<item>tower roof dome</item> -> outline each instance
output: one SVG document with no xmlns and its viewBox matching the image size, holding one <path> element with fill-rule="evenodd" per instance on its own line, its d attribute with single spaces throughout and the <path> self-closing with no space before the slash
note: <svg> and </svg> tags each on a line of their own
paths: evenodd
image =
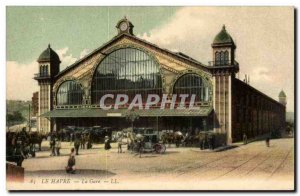
<svg viewBox="0 0 300 196">
<path fill-rule="evenodd" d="M 282 89 L 279 94 L 279 97 L 286 97 L 286 95 L 284 91 Z"/>
<path fill-rule="evenodd" d="M 40 55 L 37 61 L 40 62 L 60 62 L 59 56 L 58 55 L 50 46 L 50 44 L 49 44 L 47 49 L 44 50 Z"/>
<path fill-rule="evenodd" d="M 233 40 L 229 33 L 226 30 L 225 24 L 224 26 L 223 24 L 222 30 L 216 35 L 214 39 L 213 44 L 214 45 L 226 44 L 235 45 Z"/>
</svg>

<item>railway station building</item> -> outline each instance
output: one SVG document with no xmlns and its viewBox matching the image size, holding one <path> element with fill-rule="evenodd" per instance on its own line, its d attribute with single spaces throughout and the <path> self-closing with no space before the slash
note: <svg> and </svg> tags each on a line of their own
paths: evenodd
<svg viewBox="0 0 300 196">
<path fill-rule="evenodd" d="M 118 32 L 116 36 L 75 63 L 60 72 L 60 59 L 56 52 L 49 45 L 38 58 L 39 72 L 33 76 L 39 85 L 38 102 L 38 131 L 47 132 L 61 129 L 67 126 L 73 126 L 86 127 L 95 126 L 112 127 L 118 130 L 129 127 L 131 123 L 126 119 L 130 113 L 135 113 L 139 118 L 134 121 L 134 127 L 151 127 L 158 131 L 165 130 L 170 130 L 195 133 L 201 131 L 210 131 L 219 135 L 218 142 L 223 144 L 241 141 L 244 133 L 250 138 L 269 133 L 273 130 L 279 130 L 285 126 L 285 113 L 286 97 L 283 91 L 279 94 L 279 101 L 275 100 L 254 88 L 245 81 L 241 81 L 236 77 L 239 70 L 239 64 L 235 59 L 236 44 L 224 26 L 220 28 L 220 32 L 212 39 L 211 49 L 212 53 L 211 62 L 204 64 L 180 52 L 172 52 L 135 36 L 133 32 L 134 25 L 125 17 L 119 21 L 116 26 Z M 149 110 L 136 108 L 128 110 L 129 103 L 133 100 L 136 94 L 140 94 L 144 101 L 149 94 L 155 94 L 160 96 L 167 95 L 167 100 L 171 100 L 174 94 L 196 95 L 194 104 L 198 109 L 185 108 L 181 109 L 161 108 L 161 101 L 151 106 Z M 128 103 L 114 109 L 105 110 L 100 107 L 100 98 L 109 93 L 115 97 L 119 94 L 128 94 Z M 106 99 L 105 105 L 114 105 L 114 100 Z M 185 101 L 191 101 L 189 96 Z M 177 100 L 175 105 L 180 104 Z"/>
</svg>

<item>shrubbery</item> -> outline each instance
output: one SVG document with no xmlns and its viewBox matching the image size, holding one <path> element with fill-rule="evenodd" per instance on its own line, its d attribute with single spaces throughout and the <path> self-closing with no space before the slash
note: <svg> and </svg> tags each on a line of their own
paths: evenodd
<svg viewBox="0 0 300 196">
<path fill-rule="evenodd" d="M 8 114 L 7 113 L 6 119 L 7 125 L 13 125 L 19 123 L 21 123 L 25 121 L 25 119 L 22 115 L 21 112 L 17 111 L 12 112 L 14 113 Z"/>
</svg>

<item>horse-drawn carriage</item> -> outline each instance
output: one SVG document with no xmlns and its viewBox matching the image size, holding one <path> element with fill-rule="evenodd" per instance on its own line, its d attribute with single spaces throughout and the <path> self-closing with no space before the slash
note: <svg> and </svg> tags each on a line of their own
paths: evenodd
<svg viewBox="0 0 300 196">
<path fill-rule="evenodd" d="M 151 128 L 136 128 L 131 132 L 127 132 L 129 133 L 128 137 L 130 141 L 128 145 L 128 149 L 134 152 L 138 152 L 141 156 L 141 153 L 149 152 L 153 153 L 153 152 L 161 154 L 165 152 L 166 148 L 165 144 L 159 143 L 159 138 L 157 133 Z"/>
<path fill-rule="evenodd" d="M 35 157 L 36 148 L 35 145 L 38 144 L 39 146 L 39 150 L 41 150 L 41 145 L 42 141 L 45 137 L 45 136 L 37 132 L 26 131 L 26 127 L 21 128 L 17 129 L 9 129 L 6 133 L 6 160 L 10 162 L 14 162 L 19 166 L 23 165 L 22 164 L 23 160 L 31 156 L 31 157 Z"/>
<path fill-rule="evenodd" d="M 184 138 L 183 134 L 179 131 L 167 130 L 163 130 L 161 134 L 161 140 L 162 140 L 164 144 L 170 144 L 168 145 L 175 144 L 177 148 L 178 147 L 182 144 L 182 143 L 184 139 Z"/>
</svg>

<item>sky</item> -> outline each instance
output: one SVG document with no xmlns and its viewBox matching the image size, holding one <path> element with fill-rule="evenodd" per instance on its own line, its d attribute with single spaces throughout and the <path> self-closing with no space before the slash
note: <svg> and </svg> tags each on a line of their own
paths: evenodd
<svg viewBox="0 0 300 196">
<path fill-rule="evenodd" d="M 38 90 L 37 82 L 33 79 L 33 74 L 38 72 L 37 58 L 50 42 L 52 48 L 57 52 L 61 60 L 61 70 L 108 41 L 117 34 L 116 25 L 119 20 L 125 16 L 134 24 L 134 35 L 170 50 L 182 52 L 205 64 L 212 59 L 212 53 L 211 44 L 215 36 L 221 29 L 224 24 L 237 45 L 236 58 L 240 66 L 239 78 L 244 80 L 245 74 L 250 75 L 250 85 L 265 93 L 274 99 L 278 100 L 279 91 L 284 90 L 287 96 L 287 111 L 294 111 L 294 13 L 292 7 L 7 7 L 6 13 L 7 27 L 7 99 L 13 99 L 30 100 L 33 92 Z"/>
</svg>

